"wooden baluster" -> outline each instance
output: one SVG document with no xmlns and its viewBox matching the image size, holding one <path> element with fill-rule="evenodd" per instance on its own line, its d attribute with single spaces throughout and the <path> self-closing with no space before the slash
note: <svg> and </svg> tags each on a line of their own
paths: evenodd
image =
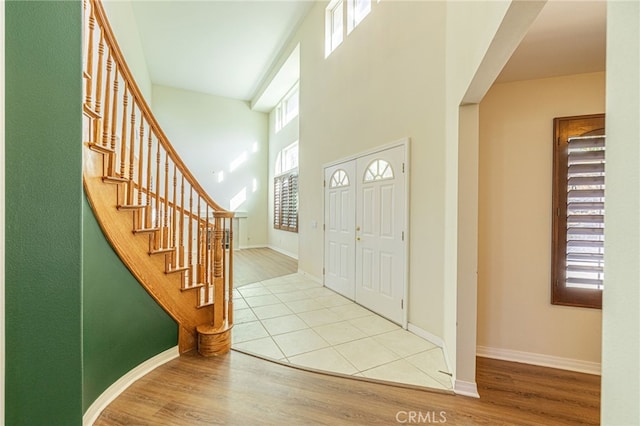
<svg viewBox="0 0 640 426">
<path fill-rule="evenodd" d="M 196 218 L 198 226 L 197 230 L 198 234 L 197 235 L 198 239 L 196 256 L 198 261 L 197 268 L 197 284 L 205 283 L 204 274 L 202 261 L 203 259 L 202 246 L 203 246 L 202 225 L 201 212 L 200 207 L 201 199 L 199 193 L 198 195 L 197 214 Z"/>
<path fill-rule="evenodd" d="M 209 222 L 209 204 L 205 202 L 205 228 L 206 236 L 204 257 L 203 261 L 204 267 L 204 274 L 206 282 L 210 286 L 213 282 L 211 278 L 211 270 L 210 263 L 213 256 L 211 254 L 214 246 L 213 243 L 213 234 L 212 229 Z M 208 302 L 207 295 L 206 293 L 205 298 L 206 302 Z"/>
<path fill-rule="evenodd" d="M 160 164 L 161 158 L 160 143 L 157 144 L 156 161 L 156 178 L 155 180 L 156 184 L 156 188 L 154 193 L 155 201 L 155 209 L 154 222 L 153 227 L 157 229 L 160 225 L 160 181 Z M 159 239 L 156 235 L 153 249 L 159 249 Z"/>
<path fill-rule="evenodd" d="M 107 57 L 106 69 L 105 92 L 105 105 L 103 117 L 102 121 L 103 123 L 101 143 L 104 147 L 107 147 L 109 142 L 108 139 L 109 122 L 110 118 L 109 114 L 110 112 L 110 97 L 111 93 L 110 88 L 111 84 L 112 58 L 109 53 Z M 109 158 L 109 165 L 111 161 Z"/>
<path fill-rule="evenodd" d="M 113 102 L 111 118 L 111 123 L 110 146 L 112 150 L 115 154 L 116 146 L 116 135 L 118 107 L 117 108 L 119 87 L 118 74 L 118 68 L 116 63 L 114 72 L 113 95 Z M 117 172 L 116 171 L 116 156 L 117 155 L 113 154 L 109 162 L 108 169 L 108 176 L 115 176 Z"/>
<path fill-rule="evenodd" d="M 153 133 L 150 127 L 148 138 L 147 147 L 147 163 L 146 178 L 147 188 L 146 197 L 145 220 L 145 228 L 150 229 L 152 226 L 152 209 L 151 205 L 152 183 L 152 177 L 151 173 L 152 165 L 152 139 Z"/>
<path fill-rule="evenodd" d="M 185 180 L 184 175 L 181 175 L 181 189 L 180 194 L 181 198 L 180 205 L 180 212 L 179 245 L 179 257 L 178 261 L 180 267 L 184 267 L 185 263 L 184 249 L 184 221 L 185 213 L 184 204 L 184 200 Z"/>
<path fill-rule="evenodd" d="M 169 152 L 165 151 L 165 163 L 164 186 L 164 207 L 163 216 L 162 239 L 162 247 L 167 249 L 169 241 L 169 225 L 168 218 L 169 198 L 169 160 L 168 153 Z"/>
<path fill-rule="evenodd" d="M 136 108 L 135 106 L 135 102 L 132 102 L 131 115 L 130 137 L 129 140 L 129 172 L 128 176 L 129 180 L 127 190 L 127 204 L 132 205 L 134 204 L 134 181 L 135 147 L 135 129 L 136 117 L 135 112 Z"/>
<path fill-rule="evenodd" d="M 223 256 L 223 249 L 222 242 L 224 234 L 224 230 L 222 227 L 222 218 L 218 215 L 214 214 L 215 219 L 214 226 L 215 231 L 214 246 L 214 271 L 213 269 L 215 291 L 214 289 L 214 307 L 215 305 L 213 322 L 216 329 L 224 325 L 224 311 L 223 307 L 224 301 L 224 280 L 222 272 L 223 270 L 222 260 Z"/>
<path fill-rule="evenodd" d="M 193 189 L 190 185 L 189 190 L 190 193 L 189 198 L 189 208 L 188 215 L 189 213 L 188 222 L 189 226 L 188 235 L 188 250 L 187 254 L 188 258 L 189 276 L 190 281 L 193 286 L 196 282 L 194 278 L 193 248 Z"/>
<path fill-rule="evenodd" d="M 92 7 L 89 12 L 88 38 L 87 47 L 87 61 L 85 73 L 85 105 L 91 108 L 92 104 L 92 89 L 93 67 L 94 33 L 95 23 L 95 19 L 94 12 Z"/>
<path fill-rule="evenodd" d="M 233 256 L 233 219 L 229 217 L 229 240 L 228 257 L 227 280 L 228 286 L 227 303 L 226 307 L 227 311 L 227 318 L 229 326 L 233 325 Z"/>
<path fill-rule="evenodd" d="M 126 151 L 127 145 L 127 118 L 128 96 L 128 90 L 125 82 L 123 100 L 123 104 L 122 127 L 121 135 L 120 170 L 119 168 L 120 177 L 125 178 Z"/>
<path fill-rule="evenodd" d="M 95 86 L 96 90 L 94 104 L 95 102 L 95 111 L 99 116 L 101 113 L 101 108 L 102 86 L 103 63 L 104 57 L 104 33 L 100 30 L 100 39 L 98 47 L 98 52 L 97 73 Z M 96 143 L 100 140 L 96 137 Z"/>
<path fill-rule="evenodd" d="M 177 250 L 176 242 L 177 222 L 177 218 L 176 216 L 178 212 L 177 195 L 177 167 L 174 162 L 173 173 L 173 194 L 172 198 L 171 235 L 171 247 L 175 249 L 171 258 L 171 267 L 175 269 L 177 265 L 177 258 L 178 256 L 175 250 Z"/>
<path fill-rule="evenodd" d="M 137 183 L 137 201 L 135 205 L 142 206 L 143 184 L 143 170 L 144 166 L 143 162 L 144 158 L 144 125 L 145 121 L 143 112 L 141 110 L 139 133 L 139 145 Z M 143 229 L 144 225 L 144 212 L 141 210 L 136 210 L 137 226 Z"/>
</svg>

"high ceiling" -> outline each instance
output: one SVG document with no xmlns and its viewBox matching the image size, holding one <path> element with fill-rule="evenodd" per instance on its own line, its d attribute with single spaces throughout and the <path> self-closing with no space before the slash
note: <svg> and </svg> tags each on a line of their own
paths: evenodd
<svg viewBox="0 0 640 426">
<path fill-rule="evenodd" d="M 256 91 L 286 42 L 292 35 L 313 4 L 313 1 L 248 1 L 238 0 L 216 1 L 132 1 L 133 8 L 152 83 L 236 99 L 250 100 Z"/>
<path fill-rule="evenodd" d="M 313 0 L 276 1 L 272 0 L 222 0 L 204 1 L 175 0 L 171 1 L 133 1 L 133 8 L 152 83 L 249 101 L 253 98 L 283 47 L 313 5 Z M 496 81 L 503 82 L 605 70 L 606 1 L 602 0 L 550 0 L 544 8 Z"/>
</svg>

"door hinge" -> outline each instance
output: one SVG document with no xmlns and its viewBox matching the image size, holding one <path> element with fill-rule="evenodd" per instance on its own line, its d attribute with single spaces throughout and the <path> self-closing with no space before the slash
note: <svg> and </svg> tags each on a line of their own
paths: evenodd
<svg viewBox="0 0 640 426">
<path fill-rule="evenodd" d="M 405 235 L 404 231 L 402 231 L 402 241 L 404 241 Z"/>
<path fill-rule="evenodd" d="M 402 173 L 406 172 L 405 171 L 405 163 L 402 163 Z"/>
<path fill-rule="evenodd" d="M 326 229 L 326 225 L 324 223 L 323 225 L 323 231 L 327 230 Z"/>
<path fill-rule="evenodd" d="M 325 269 L 324 266 L 322 272 L 324 276 L 325 274 Z"/>
<path fill-rule="evenodd" d="M 405 300 L 401 299 L 401 309 L 405 308 L 404 307 L 404 301 Z"/>
<path fill-rule="evenodd" d="M 323 180 L 323 186 L 326 187 L 326 180 Z"/>
</svg>

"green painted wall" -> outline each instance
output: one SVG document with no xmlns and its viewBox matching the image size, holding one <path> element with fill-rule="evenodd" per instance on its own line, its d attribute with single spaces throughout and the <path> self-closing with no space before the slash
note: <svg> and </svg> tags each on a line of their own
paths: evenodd
<svg viewBox="0 0 640 426">
<path fill-rule="evenodd" d="M 83 328 L 84 367 L 83 384 L 83 407 L 85 411 L 105 389 L 131 369 L 155 355 L 177 344 L 177 325 L 148 294 L 126 268 L 105 239 L 86 199 L 83 205 Z"/>
<path fill-rule="evenodd" d="M 5 308 L 6 312 L 5 425 L 80 425 L 82 417 L 81 268 L 82 257 L 81 104 L 81 20 L 82 6 L 80 2 L 37 2 L 9 1 L 5 3 L 5 114 L 6 194 L 5 254 L 6 272 Z"/>
<path fill-rule="evenodd" d="M 81 1 L 9 1 L 1 5 L 5 8 L 6 173 L 5 279 L 6 343 L 5 391 L 5 425 L 81 425 L 83 412 L 107 387 L 138 364 L 177 343 L 177 326 L 146 293 L 119 260 L 106 241 L 82 193 L 82 158 Z"/>
</svg>

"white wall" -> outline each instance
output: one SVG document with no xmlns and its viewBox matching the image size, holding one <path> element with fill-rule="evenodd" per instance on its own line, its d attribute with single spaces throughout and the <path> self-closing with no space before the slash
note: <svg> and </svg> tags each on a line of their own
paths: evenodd
<svg viewBox="0 0 640 426">
<path fill-rule="evenodd" d="M 640 73 L 640 3 L 636 1 L 610 1 L 607 7 L 607 91 L 606 100 L 607 154 L 605 237 L 605 288 L 603 296 L 603 349 L 601 411 L 601 424 L 606 425 L 640 425 L 640 309 L 640 83 L 638 77 Z"/>
<path fill-rule="evenodd" d="M 284 148 L 294 142 L 299 140 L 299 116 L 295 118 L 278 132 L 275 132 L 275 109 L 269 114 L 269 147 L 268 166 L 269 174 L 268 183 L 269 187 L 268 198 L 268 221 L 267 225 L 268 233 L 268 245 L 274 249 L 297 259 L 298 257 L 298 233 L 274 229 L 273 224 L 274 190 L 273 181 L 275 169 L 275 162 L 277 154 Z"/>
<path fill-rule="evenodd" d="M 146 62 L 132 6 L 132 0 L 103 0 L 102 3 L 110 24 L 116 37 L 118 44 L 133 75 L 135 80 L 148 104 L 151 105 L 152 101 L 152 84 Z"/>
<path fill-rule="evenodd" d="M 161 86 L 153 85 L 153 112 L 177 152 L 197 180 L 214 200 L 225 209 L 232 209 L 231 200 L 244 192 L 247 199 L 233 210 L 247 212 L 247 218 L 240 221 L 240 247 L 267 245 L 267 238 L 268 152 L 268 116 L 264 113 L 251 111 L 247 102 Z M 243 157 L 247 159 L 232 170 L 233 162 Z M 225 179 L 218 182 L 221 171 Z M 254 179 L 257 184 L 254 191 Z"/>
<path fill-rule="evenodd" d="M 480 105 L 479 256 L 478 299 L 478 344 L 484 352 L 489 351 L 499 355 L 517 351 L 542 361 L 556 362 L 558 367 L 580 367 L 597 371 L 600 363 L 601 310 L 554 305 L 550 303 L 551 281 L 551 257 L 553 118 L 558 117 L 602 113 L 605 109 L 605 76 L 603 72 L 554 78 L 499 84 L 493 85 Z"/>
</svg>

